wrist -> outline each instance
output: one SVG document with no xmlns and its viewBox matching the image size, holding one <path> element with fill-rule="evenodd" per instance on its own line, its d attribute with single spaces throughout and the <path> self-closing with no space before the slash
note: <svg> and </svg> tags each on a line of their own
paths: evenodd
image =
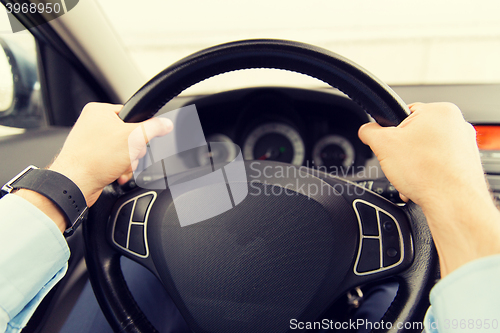
<svg viewBox="0 0 500 333">
<path fill-rule="evenodd" d="M 476 192 L 469 192 L 465 195 L 453 195 L 454 199 L 440 200 L 438 205 L 422 207 L 427 219 L 440 258 L 441 272 L 442 278 L 454 270 L 467 263 L 480 258 L 500 253 L 500 213 L 496 207 L 489 193 L 481 190 Z"/>
<path fill-rule="evenodd" d="M 85 198 L 86 203 L 88 207 L 92 206 L 90 202 L 92 197 L 94 197 L 96 191 L 91 185 L 91 177 L 77 167 L 73 167 L 67 166 L 67 164 L 59 161 L 56 159 L 53 164 L 48 167 L 48 170 L 54 171 L 59 173 L 65 176 L 73 182 L 80 190 Z"/>
<path fill-rule="evenodd" d="M 12 194 L 19 196 L 28 201 L 42 211 L 46 215 L 51 219 L 52 219 L 59 229 L 63 232 L 66 230 L 68 224 L 64 214 L 59 207 L 50 200 L 43 195 L 33 191 L 26 189 L 20 189 L 15 191 L 16 192 Z"/>
<path fill-rule="evenodd" d="M 84 196 L 76 184 L 70 179 L 63 174 L 55 171 L 40 169 L 35 166 L 30 165 L 9 181 L 2 188 L 2 193 L 11 193 L 16 194 L 21 197 L 30 202 L 53 220 L 66 237 L 71 236 L 76 229 L 85 217 L 88 207 Z"/>
</svg>

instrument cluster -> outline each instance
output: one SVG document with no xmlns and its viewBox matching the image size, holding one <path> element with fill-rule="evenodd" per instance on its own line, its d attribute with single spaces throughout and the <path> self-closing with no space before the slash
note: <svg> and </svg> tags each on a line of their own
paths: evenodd
<svg viewBox="0 0 500 333">
<path fill-rule="evenodd" d="M 368 122 L 369 118 L 361 108 L 345 96 L 328 92 L 287 88 L 253 88 L 218 94 L 194 102 L 197 106 L 208 142 L 233 142 L 241 148 L 245 160 L 268 160 L 322 169 L 327 172 L 364 166 L 365 161 L 373 157 L 372 151 L 357 138 L 357 131 L 362 124 Z M 233 145 L 217 145 L 218 149 L 212 150 L 208 156 L 198 156 L 199 165 L 204 165 L 210 158 L 220 162 L 229 161 L 235 158 L 237 152 L 229 149 Z"/>
</svg>

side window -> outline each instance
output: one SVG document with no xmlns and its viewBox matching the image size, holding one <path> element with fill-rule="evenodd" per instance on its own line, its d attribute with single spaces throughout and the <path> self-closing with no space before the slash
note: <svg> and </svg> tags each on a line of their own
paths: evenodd
<svg viewBox="0 0 500 333">
<path fill-rule="evenodd" d="M 18 33 L 0 33 L 0 137 L 3 136 L 23 133 L 26 129 L 30 129 L 42 127 L 46 125 L 45 115 L 38 72 L 37 62 L 36 45 L 34 37 L 28 32 L 20 32 Z"/>
</svg>

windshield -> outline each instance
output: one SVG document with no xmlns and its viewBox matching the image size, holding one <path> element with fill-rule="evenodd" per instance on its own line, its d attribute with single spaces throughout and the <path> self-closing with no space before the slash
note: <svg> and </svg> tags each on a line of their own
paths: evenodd
<svg viewBox="0 0 500 333">
<path fill-rule="evenodd" d="M 252 38 L 275 38 L 295 40 L 316 45 L 340 54 L 361 65 L 389 84 L 449 84 L 500 83 L 500 21 L 497 16 L 500 11 L 500 0 L 462 0 L 442 1 L 428 0 L 412 1 L 390 0 L 362 0 L 350 1 L 318 0 L 302 1 L 290 0 L 282 1 L 264 0 L 242 1 L 212 0 L 169 1 L 155 0 L 132 1 L 114 0 L 97 0 L 142 73 L 149 78 L 176 61 L 203 48 L 231 41 Z M 246 75 L 243 86 L 258 80 L 269 81 L 265 73 Z M 237 81 L 242 79 L 237 75 L 230 75 L 216 85 L 238 85 Z M 319 82 L 308 78 L 300 78 L 302 84 L 318 86 Z M 282 73 L 282 81 L 288 82 L 290 74 Z M 295 75 L 293 80 L 299 80 L 299 75 Z"/>
</svg>

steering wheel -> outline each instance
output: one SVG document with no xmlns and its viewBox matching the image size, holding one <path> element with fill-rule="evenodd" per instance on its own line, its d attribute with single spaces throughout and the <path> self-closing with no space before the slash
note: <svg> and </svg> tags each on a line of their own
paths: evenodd
<svg viewBox="0 0 500 333">
<path fill-rule="evenodd" d="M 84 230 L 87 265 L 93 289 L 102 310 L 112 328 L 118 332 L 156 332 L 131 295 L 120 268 L 120 257 L 124 255 L 148 268 L 159 278 L 193 332 L 219 333 L 240 332 L 291 332 L 290 320 L 315 321 L 332 305 L 333 301 L 353 287 L 388 277 L 395 277 L 399 283 L 398 293 L 382 320 L 387 323 L 379 332 L 407 332 L 417 330 L 403 323 L 422 322 L 428 305 L 428 297 L 438 270 L 437 254 L 423 213 L 415 203 L 398 206 L 373 193 L 344 180 L 316 171 L 275 162 L 262 161 L 252 167 L 246 162 L 247 180 L 264 192 L 281 193 L 276 195 L 248 195 L 242 202 L 231 209 L 197 224 L 181 227 L 170 189 L 158 190 L 137 189 L 124 194 L 116 185 L 109 185 L 91 209 Z M 215 46 L 194 54 L 170 66 L 148 82 L 127 102 L 119 115 L 126 122 L 137 122 L 150 118 L 166 103 L 185 89 L 212 76 L 241 69 L 269 68 L 293 71 L 317 78 L 344 92 L 360 105 L 382 126 L 398 125 L 409 113 L 406 105 L 389 87 L 356 64 L 336 54 L 317 47 L 297 42 L 277 40 L 248 40 Z M 265 178 L 262 171 L 276 170 L 285 167 L 301 172 L 306 170 L 307 176 L 288 175 L 283 177 Z M 314 186 L 327 190 L 316 193 L 306 193 L 302 189 Z"/>
</svg>

